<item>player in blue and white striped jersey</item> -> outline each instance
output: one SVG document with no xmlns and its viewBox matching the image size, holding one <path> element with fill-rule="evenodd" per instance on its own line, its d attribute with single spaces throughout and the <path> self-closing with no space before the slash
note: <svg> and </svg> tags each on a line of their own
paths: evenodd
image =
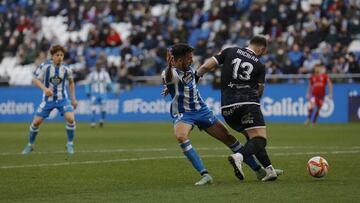
<svg viewBox="0 0 360 203">
<path fill-rule="evenodd" d="M 86 80 L 87 85 L 84 87 L 86 87 L 85 91 L 86 91 L 87 96 L 91 98 L 91 109 L 92 111 L 91 126 L 94 127 L 96 126 L 96 111 L 98 106 L 100 107 L 101 117 L 99 123 L 100 127 L 104 127 L 103 126 L 105 120 L 106 112 L 105 106 L 107 97 L 107 94 L 108 90 L 113 90 L 113 88 L 111 80 L 108 72 L 102 67 L 102 63 L 101 61 L 97 61 L 96 65 L 96 69 L 89 74 Z"/>
<path fill-rule="evenodd" d="M 236 138 L 231 135 L 223 123 L 214 116 L 202 99 L 197 88 L 197 83 L 199 79 L 195 71 L 191 69 L 193 48 L 189 45 L 180 43 L 173 46 L 167 56 L 168 64 L 168 68 L 162 72 L 162 76 L 165 88 L 162 94 L 165 95 L 170 94 L 172 99 L 170 112 L 174 123 L 174 133 L 185 155 L 202 177 L 195 185 L 202 185 L 212 183 L 212 178 L 203 164 L 199 156 L 192 146 L 188 137 L 195 124 L 201 129 L 205 130 L 208 134 L 224 143 L 226 145 L 234 152 L 239 151 L 242 146 Z M 263 176 L 264 170 L 256 162 L 253 157 L 249 157 L 245 161 L 256 173 L 259 176 Z"/>
<path fill-rule="evenodd" d="M 43 92 L 42 101 L 37 110 L 30 126 L 29 141 L 28 145 L 25 148 L 22 153 L 27 154 L 33 151 L 33 146 L 37 135 L 39 131 L 39 127 L 45 118 L 47 118 L 53 109 L 57 109 L 61 115 L 65 117 L 66 123 L 66 129 L 68 141 L 66 147 L 69 154 L 74 154 L 74 147 L 73 143 L 75 127 L 74 109 L 76 108 L 77 104 L 75 93 L 75 86 L 71 69 L 67 65 L 62 62 L 66 51 L 64 47 L 59 45 L 55 45 L 50 49 L 51 59 L 41 64 L 34 72 L 33 77 L 34 75 L 33 81 L 36 87 L 40 88 Z M 66 79 L 69 83 L 69 87 L 71 99 L 71 104 L 68 98 L 66 87 Z"/>
</svg>

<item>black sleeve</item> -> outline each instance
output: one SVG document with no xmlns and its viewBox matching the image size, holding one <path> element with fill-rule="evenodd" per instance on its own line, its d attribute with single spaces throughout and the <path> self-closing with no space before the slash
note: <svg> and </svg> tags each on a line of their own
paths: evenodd
<svg viewBox="0 0 360 203">
<path fill-rule="evenodd" d="M 266 75 L 265 66 L 262 64 L 260 64 L 259 75 L 258 83 L 265 83 L 265 73 Z"/>
<path fill-rule="evenodd" d="M 226 54 L 230 48 L 227 48 L 221 51 L 221 52 L 214 56 L 214 57 L 216 60 L 219 66 L 220 65 L 224 63 Z"/>
</svg>

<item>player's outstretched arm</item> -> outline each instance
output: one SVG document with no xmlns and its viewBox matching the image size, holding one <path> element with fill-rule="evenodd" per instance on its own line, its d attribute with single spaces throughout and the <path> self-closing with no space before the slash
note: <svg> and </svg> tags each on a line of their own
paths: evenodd
<svg viewBox="0 0 360 203">
<path fill-rule="evenodd" d="M 167 53 L 167 58 L 168 66 L 166 70 L 165 71 L 165 83 L 170 83 L 168 82 L 172 81 L 173 77 L 172 71 L 171 68 L 172 68 L 174 64 L 173 65 L 174 61 L 174 58 L 171 52 L 171 50 L 168 50 Z"/>
<path fill-rule="evenodd" d="M 75 110 L 77 106 L 77 101 L 75 95 L 75 84 L 73 79 L 71 79 L 73 78 L 69 79 L 69 87 L 71 98 L 71 103 L 74 108 Z"/>
<path fill-rule="evenodd" d="M 328 79 L 328 89 L 329 87 L 328 91 L 329 90 L 328 96 L 331 100 L 332 99 L 333 93 L 333 86 L 331 81 L 329 77 Z"/>
<path fill-rule="evenodd" d="M 39 79 L 33 78 L 33 83 L 34 83 L 36 87 L 40 88 L 44 93 L 46 96 L 52 96 L 53 94 L 52 90 L 48 88 L 47 89 Z"/>
<path fill-rule="evenodd" d="M 201 77 L 202 76 L 206 73 L 210 71 L 213 71 L 217 66 L 218 65 L 215 59 L 213 58 L 209 58 L 206 62 L 199 67 L 196 72 L 197 72 L 197 76 Z"/>
<path fill-rule="evenodd" d="M 169 91 L 169 90 L 165 84 L 161 93 L 162 96 L 166 97 L 168 95 Z"/>
</svg>

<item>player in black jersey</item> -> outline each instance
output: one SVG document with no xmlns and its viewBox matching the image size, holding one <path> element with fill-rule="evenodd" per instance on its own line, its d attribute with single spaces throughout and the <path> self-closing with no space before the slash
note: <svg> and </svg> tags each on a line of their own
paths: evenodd
<svg viewBox="0 0 360 203">
<path fill-rule="evenodd" d="M 245 48 L 233 47 L 224 49 L 218 54 L 206 61 L 206 63 L 200 66 L 196 74 L 201 77 L 205 73 L 213 70 L 221 64 L 221 106 L 222 114 L 226 122 L 230 127 L 246 136 L 247 142 L 240 152 L 229 156 L 229 162 L 233 165 L 236 176 L 242 180 L 244 176 L 241 165 L 244 159 L 249 156 L 254 155 L 265 168 L 267 175 L 261 180 L 266 181 L 276 180 L 277 175 L 272 165 L 265 148 L 266 144 L 266 128 L 259 101 L 263 93 L 265 78 L 265 66 L 260 61 L 259 57 L 267 52 L 267 41 L 265 37 L 260 35 L 252 38 L 249 46 Z"/>
</svg>

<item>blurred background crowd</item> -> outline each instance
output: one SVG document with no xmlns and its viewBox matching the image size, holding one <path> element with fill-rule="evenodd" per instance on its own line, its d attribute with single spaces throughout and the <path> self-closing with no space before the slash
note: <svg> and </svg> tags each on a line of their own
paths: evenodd
<svg viewBox="0 0 360 203">
<path fill-rule="evenodd" d="M 186 42 L 195 47 L 194 65 L 196 66 L 225 47 L 234 45 L 245 46 L 250 38 L 257 34 L 267 35 L 269 39 L 269 53 L 261 59 L 266 65 L 268 74 L 303 74 L 310 73 L 315 62 L 324 64 L 328 73 L 360 73 L 359 59 L 360 55 L 360 1 L 354 0 L 228 0 L 153 0 L 137 1 L 115 0 L 99 1 L 78 0 L 2 0 L 0 4 L 0 60 L 3 66 L 8 66 L 4 58 L 13 58 L 17 66 L 38 65 L 46 59 L 50 45 L 61 43 L 67 48 L 66 63 L 73 65 L 76 81 L 82 81 L 100 59 L 109 72 L 113 81 L 125 86 L 131 85 L 134 79 L 140 76 L 158 76 L 166 66 L 166 48 L 178 42 Z M 3 82 L 9 80 L 6 72 L 0 70 L 0 77 Z"/>
</svg>

